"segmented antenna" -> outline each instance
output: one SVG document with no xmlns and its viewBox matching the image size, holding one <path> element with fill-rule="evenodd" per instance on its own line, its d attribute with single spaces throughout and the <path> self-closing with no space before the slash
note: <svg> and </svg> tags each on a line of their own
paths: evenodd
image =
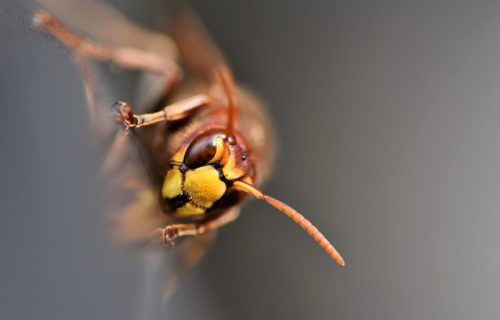
<svg viewBox="0 0 500 320">
<path fill-rule="evenodd" d="M 226 67 L 222 67 L 218 69 L 218 76 L 227 99 L 228 107 L 228 116 L 227 131 L 230 137 L 234 132 L 234 122 L 236 110 L 235 104 L 234 91 L 234 81 L 230 71 Z"/>
<path fill-rule="evenodd" d="M 311 236 L 338 265 L 345 266 L 345 261 L 339 253 L 320 231 L 308 220 L 302 215 L 294 209 L 286 204 L 270 196 L 264 194 L 258 189 L 251 185 L 241 181 L 234 181 L 233 186 L 240 190 L 251 194 L 258 199 L 266 202 L 280 211 L 289 217 Z"/>
</svg>

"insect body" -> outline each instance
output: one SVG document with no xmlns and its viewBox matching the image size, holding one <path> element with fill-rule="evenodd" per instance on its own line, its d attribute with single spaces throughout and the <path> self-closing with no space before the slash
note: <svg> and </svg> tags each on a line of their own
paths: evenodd
<svg viewBox="0 0 500 320">
<path fill-rule="evenodd" d="M 76 55 L 112 62 L 126 68 L 144 70 L 165 76 L 168 80 L 163 96 L 172 96 L 173 88 L 177 87 L 175 101 L 155 112 L 135 115 L 131 106 L 125 102 L 116 102 L 115 107 L 128 133 L 132 133 L 142 145 L 149 159 L 149 167 L 152 173 L 151 185 L 155 188 L 159 200 L 158 213 L 160 225 L 145 233 L 171 248 L 179 238 L 206 234 L 214 231 L 237 218 L 241 202 L 249 195 L 266 202 L 291 218 L 302 228 L 341 266 L 345 264 L 343 259 L 323 235 L 297 211 L 278 200 L 261 192 L 258 187 L 268 174 L 271 160 L 272 144 L 270 126 L 258 101 L 250 94 L 234 84 L 233 77 L 222 56 L 209 39 L 198 21 L 190 15 L 179 16 L 175 20 L 172 36 L 188 73 L 195 80 L 190 83 L 181 80 L 179 64 L 175 60 L 157 56 L 153 53 L 129 47 L 107 47 L 82 38 L 68 30 L 46 12 L 40 11 L 34 18 L 40 29 L 56 38 Z"/>
</svg>

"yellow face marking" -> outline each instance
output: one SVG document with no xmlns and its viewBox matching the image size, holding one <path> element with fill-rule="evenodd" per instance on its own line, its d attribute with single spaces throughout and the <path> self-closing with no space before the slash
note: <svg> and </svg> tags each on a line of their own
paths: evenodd
<svg viewBox="0 0 500 320">
<path fill-rule="evenodd" d="M 195 205 L 205 208 L 209 208 L 213 203 L 221 198 L 224 194 L 226 190 L 226 184 L 220 180 L 218 171 L 211 166 L 204 166 L 194 170 L 190 170 L 186 172 L 184 185 L 184 189 L 188 196 Z"/>
<path fill-rule="evenodd" d="M 240 178 L 245 175 L 245 174 L 246 173 L 236 166 L 236 159 L 234 155 L 230 154 L 225 165 L 222 168 L 223 173 L 226 179 L 229 180 L 234 180 Z"/>
<path fill-rule="evenodd" d="M 165 178 L 163 186 L 161 192 L 163 198 L 168 198 L 172 199 L 183 194 L 182 187 L 182 174 L 178 167 L 176 166 L 170 169 L 169 169 Z"/>
<path fill-rule="evenodd" d="M 175 213 L 176 218 L 177 217 L 187 217 L 192 216 L 201 215 L 205 213 L 205 209 L 193 206 L 190 202 L 188 202 L 182 207 L 177 209 Z"/>
<path fill-rule="evenodd" d="M 172 162 L 181 163 L 182 163 L 186 152 L 188 147 L 188 145 L 181 147 L 173 156 L 171 159 Z"/>
<path fill-rule="evenodd" d="M 217 137 L 215 141 L 216 145 L 216 152 L 213 157 L 209 162 L 210 163 L 214 163 L 222 159 L 223 156 L 226 151 L 226 149 L 224 145 L 224 139 L 221 137 Z"/>
</svg>

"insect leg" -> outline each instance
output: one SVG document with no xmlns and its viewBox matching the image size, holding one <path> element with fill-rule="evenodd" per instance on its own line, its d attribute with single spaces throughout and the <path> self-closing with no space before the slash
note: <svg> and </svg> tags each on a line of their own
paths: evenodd
<svg viewBox="0 0 500 320">
<path fill-rule="evenodd" d="M 81 37 L 66 28 L 57 20 L 45 11 L 41 10 L 36 13 L 34 19 L 34 23 L 37 28 L 57 39 L 75 54 L 103 61 L 109 61 L 127 69 L 133 69 L 146 71 L 165 76 L 167 79 L 170 88 L 180 81 L 181 73 L 179 66 L 174 60 L 165 58 L 155 53 L 126 46 L 108 47 Z"/>
<path fill-rule="evenodd" d="M 186 118 L 195 112 L 201 107 L 206 106 L 210 103 L 210 98 L 206 95 L 200 94 L 179 101 L 164 108 L 164 109 L 157 112 L 144 114 L 134 114 L 131 107 L 128 103 L 120 101 L 116 102 L 115 105 L 116 109 L 123 119 L 126 126 L 130 128 L 138 128 L 148 126 L 159 122 L 168 121 L 174 121 Z"/>
<path fill-rule="evenodd" d="M 173 247 L 176 241 L 179 237 L 188 236 L 196 236 L 206 234 L 213 231 L 218 229 L 223 226 L 235 220 L 239 215 L 240 208 L 234 208 L 214 219 L 202 223 L 184 224 L 170 224 L 162 228 L 157 231 L 159 235 L 161 243 L 168 247 Z"/>
</svg>

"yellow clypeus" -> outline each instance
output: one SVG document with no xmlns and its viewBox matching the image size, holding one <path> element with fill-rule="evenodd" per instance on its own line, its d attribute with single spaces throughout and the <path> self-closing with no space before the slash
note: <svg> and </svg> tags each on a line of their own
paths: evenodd
<svg viewBox="0 0 500 320">
<path fill-rule="evenodd" d="M 220 180 L 219 174 L 217 170 L 211 166 L 204 166 L 193 170 L 188 170 L 185 175 L 184 190 L 189 199 L 193 202 L 194 205 L 203 208 L 209 208 L 218 200 L 223 196 L 226 191 L 226 184 Z"/>
</svg>

